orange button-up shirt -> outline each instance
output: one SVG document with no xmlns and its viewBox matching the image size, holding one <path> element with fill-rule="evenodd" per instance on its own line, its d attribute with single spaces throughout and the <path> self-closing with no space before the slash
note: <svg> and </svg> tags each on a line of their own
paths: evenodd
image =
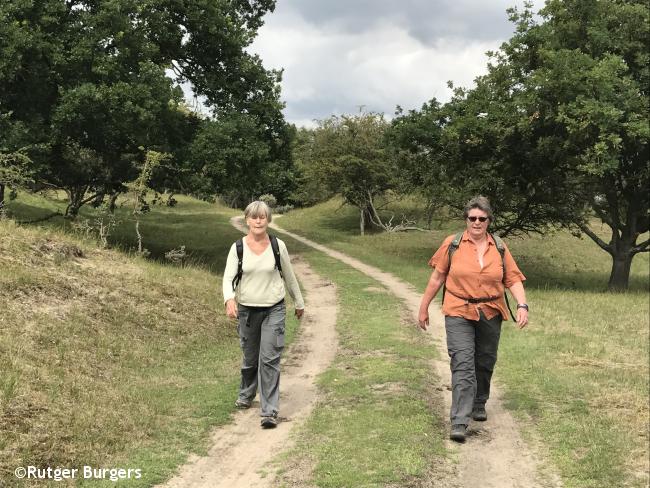
<svg viewBox="0 0 650 488">
<path fill-rule="evenodd" d="M 504 286 L 510 288 L 513 284 L 526 280 L 525 276 L 520 271 L 506 245 L 503 260 L 492 237 L 488 235 L 488 247 L 483 257 L 483 268 L 481 268 L 478 258 L 478 250 L 465 230 L 459 246 L 452 256 L 451 272 L 449 272 L 449 262 L 448 253 L 449 247 L 455 236 L 451 235 L 445 239 L 443 243 L 429 261 L 429 265 L 443 274 L 448 274 L 445 284 L 447 289 L 444 299 L 442 311 L 444 315 L 461 317 L 471 320 L 479 320 L 480 310 L 488 320 L 500 313 L 504 319 L 508 321 L 508 312 L 504 297 Z M 500 297 L 494 300 L 484 303 L 470 303 L 458 297 L 471 298 L 477 298 Z M 505 281 L 503 274 L 503 261 L 505 262 Z"/>
</svg>

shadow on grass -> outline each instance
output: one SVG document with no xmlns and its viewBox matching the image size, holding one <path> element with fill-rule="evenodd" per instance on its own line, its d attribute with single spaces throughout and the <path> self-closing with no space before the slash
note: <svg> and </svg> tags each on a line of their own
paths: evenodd
<svg viewBox="0 0 650 488">
<path fill-rule="evenodd" d="M 527 256 L 522 256 L 517 259 L 519 265 L 525 272 L 527 278 L 526 287 L 530 289 L 546 290 L 551 289 L 592 292 L 606 292 L 610 273 L 608 261 L 602 265 L 603 270 L 589 269 L 581 269 L 576 263 L 572 266 L 559 267 L 553 258 L 542 256 L 535 256 L 534 260 L 526 264 Z M 637 271 L 631 273 L 627 293 L 648 293 L 650 286 L 649 275 Z M 635 263 L 637 268 L 643 267 L 643 263 Z"/>
<path fill-rule="evenodd" d="M 165 258 L 165 254 L 171 250 L 185 246 L 186 257 L 182 260 L 182 264 L 201 268 L 220 275 L 223 271 L 230 246 L 242 234 L 230 225 L 228 216 L 217 207 L 200 202 L 180 202 L 176 207 L 153 207 L 152 211 L 140 217 L 140 232 L 142 236 L 142 246 L 149 251 L 148 259 L 165 265 L 178 266 Z M 50 215 L 58 210 L 62 212 L 66 205 L 50 199 L 40 198 L 36 203 L 13 200 L 9 206 L 12 218 L 27 225 L 60 231 L 81 237 L 73 228 L 74 221 L 66 219 L 61 214 L 44 221 L 31 224 L 25 221 L 38 220 Z M 127 207 L 118 207 L 113 216 L 117 224 L 112 230 L 108 239 L 109 247 L 128 254 L 135 254 L 138 247 L 134 216 Z M 95 219 L 103 219 L 107 223 L 110 216 L 103 212 L 84 205 L 81 210 L 76 222 L 88 220 L 90 225 L 97 227 Z M 98 237 L 95 229 L 93 236 Z"/>
</svg>

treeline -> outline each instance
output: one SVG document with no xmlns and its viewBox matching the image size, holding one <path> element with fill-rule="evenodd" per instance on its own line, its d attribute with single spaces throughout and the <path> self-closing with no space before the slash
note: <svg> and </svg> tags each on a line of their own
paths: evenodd
<svg viewBox="0 0 650 488">
<path fill-rule="evenodd" d="M 613 258 L 609 289 L 627 289 L 633 256 L 649 250 L 650 241 L 637 242 L 640 235 L 649 231 L 648 99 L 649 77 L 649 12 L 647 2 L 608 0 L 550 0 L 542 11 L 539 22 L 529 8 L 508 10 L 516 29 L 515 35 L 496 52 L 491 53 L 487 74 L 478 78 L 473 89 L 454 88 L 451 100 L 443 105 L 433 98 L 420 109 L 405 113 L 399 109 L 390 123 L 379 114 L 362 114 L 330 118 L 321 122 L 315 130 L 304 130 L 299 133 L 296 158 L 302 177 L 300 198 L 308 204 L 337 193 L 359 209 L 361 233 L 368 223 L 389 230 L 409 228 L 410 224 L 394 225 L 381 220 L 374 203 L 379 195 L 419 192 L 427 201 L 429 210 L 444 206 L 460 209 L 471 195 L 488 195 L 499 217 L 492 229 L 503 235 L 522 233 L 541 233 L 558 226 L 589 237 Z M 595 216 L 612 231 L 608 243 L 590 225 Z"/>
<path fill-rule="evenodd" d="M 158 192 L 189 194 L 204 198 L 218 195 L 231 206 L 241 206 L 263 194 L 272 194 L 279 204 L 310 205 L 337 194 L 359 209 L 360 232 L 371 226 L 391 231 L 414 228 L 413 223 L 388 221 L 376 207 L 377 198 L 416 193 L 425 198 L 429 215 L 439 208 L 460 208 L 472 194 L 488 195 L 499 215 L 493 229 L 503 235 L 537 232 L 562 227 L 587 236 L 613 257 L 610 289 L 626 289 L 633 256 L 649 250 L 650 240 L 637 241 L 649 228 L 648 108 L 650 19 L 646 2 L 613 0 L 548 0 L 539 17 L 529 7 L 508 10 L 516 34 L 490 57 L 487 74 L 478 78 L 472 90 L 449 85 L 453 95 L 447 104 L 433 98 L 419 110 L 397 111 L 392 121 L 372 112 L 338 116 L 320 121 L 316 129 L 297 129 L 284 120 L 280 95 L 281 73 L 264 68 L 259 58 L 246 51 L 267 14 L 274 9 L 274 0 L 208 0 L 143 2 L 136 0 L 10 0 L 0 3 L 0 206 L 6 187 L 57 188 L 68 194 L 67 214 L 72 217 L 88 202 L 114 204 L 116 197 L 141 176 L 148 156 L 159 162 L 147 175 L 147 184 Z M 203 117 L 187 107 L 178 83 L 189 81 L 211 114 Z M 611 229 L 611 237 L 605 240 L 590 225 L 595 216 Z"/>
</svg>

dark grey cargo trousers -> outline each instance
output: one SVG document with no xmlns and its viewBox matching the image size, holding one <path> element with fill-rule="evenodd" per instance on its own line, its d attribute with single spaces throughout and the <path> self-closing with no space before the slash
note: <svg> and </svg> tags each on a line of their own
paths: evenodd
<svg viewBox="0 0 650 488">
<path fill-rule="evenodd" d="M 484 406 L 489 397 L 491 378 L 497 358 L 497 353 L 501 330 L 502 318 L 499 314 L 488 321 L 481 311 L 479 321 L 474 321 L 459 317 L 445 316 L 445 323 L 448 353 L 450 357 L 450 366 L 452 377 L 452 403 L 450 413 L 451 424 L 469 424 L 472 410 L 474 406 Z"/>
<path fill-rule="evenodd" d="M 239 304 L 238 309 L 239 316 L 238 323 L 238 330 L 243 357 L 241 369 L 241 379 L 239 391 L 239 400 L 252 401 L 255 397 L 259 385 L 261 416 L 276 416 L 279 410 L 280 359 L 284 346 L 286 307 L 283 300 L 278 304 L 268 307 L 250 307 Z"/>
</svg>

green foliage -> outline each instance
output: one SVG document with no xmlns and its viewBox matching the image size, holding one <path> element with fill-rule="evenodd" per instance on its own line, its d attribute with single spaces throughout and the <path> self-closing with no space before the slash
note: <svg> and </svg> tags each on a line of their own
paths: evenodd
<svg viewBox="0 0 650 488">
<path fill-rule="evenodd" d="M 247 204 L 264 190 L 262 172 L 269 159 L 269 148 L 261 128 L 253 116 L 236 112 L 221 115 L 217 120 L 204 120 L 190 148 L 190 159 L 195 169 L 196 186 L 208 194 L 219 194 L 233 207 Z"/>
<path fill-rule="evenodd" d="M 0 4 L 0 144 L 3 153 L 25 148 L 41 183 L 65 189 L 69 196 L 68 214 L 75 216 L 82 204 L 107 194 L 114 196 L 125 189 L 124 183 L 136 178 L 143 156 L 141 148 L 171 153 L 175 157 L 159 167 L 151 180 L 158 190 L 180 191 L 192 186 L 194 169 L 186 163 L 189 145 L 198 127 L 197 119 L 186 111 L 181 103 L 182 92 L 166 74 L 172 69 L 178 82 L 190 81 L 198 95 L 203 95 L 216 113 L 233 112 L 252 114 L 263 132 L 274 164 L 272 171 L 284 171 L 290 166 L 287 137 L 291 132 L 284 121 L 279 100 L 280 73 L 265 70 L 259 58 L 248 53 L 245 48 L 252 42 L 265 14 L 275 6 L 272 0 L 214 2 L 210 0 L 147 2 L 132 0 L 91 1 L 87 0 L 27 2 L 9 0 Z"/>
<path fill-rule="evenodd" d="M 397 179 L 394 163 L 385 148 L 384 135 L 388 124 L 380 114 L 369 113 L 367 114 L 334 116 L 319 122 L 319 126 L 311 132 L 303 132 L 300 136 L 297 156 L 306 183 L 305 188 L 324 187 L 325 191 L 319 191 L 316 195 L 321 198 L 337 193 L 341 194 L 345 202 L 358 208 L 361 214 L 360 223 L 361 233 L 365 232 L 365 221 L 371 221 L 375 218 L 374 199 L 397 186 Z"/>
<path fill-rule="evenodd" d="M 258 200 L 259 200 L 266 203 L 271 209 L 274 209 L 277 205 L 277 200 L 274 195 L 270 194 L 265 194 L 260 196 L 259 195 Z"/>
<path fill-rule="evenodd" d="M 8 153 L 8 154 L 0 152 L 0 186 L 4 187 L 7 186 L 14 188 L 26 185 L 30 180 L 30 159 L 25 155 L 19 152 Z M 0 207 L 3 203 L 3 199 L 0 197 Z"/>
</svg>

